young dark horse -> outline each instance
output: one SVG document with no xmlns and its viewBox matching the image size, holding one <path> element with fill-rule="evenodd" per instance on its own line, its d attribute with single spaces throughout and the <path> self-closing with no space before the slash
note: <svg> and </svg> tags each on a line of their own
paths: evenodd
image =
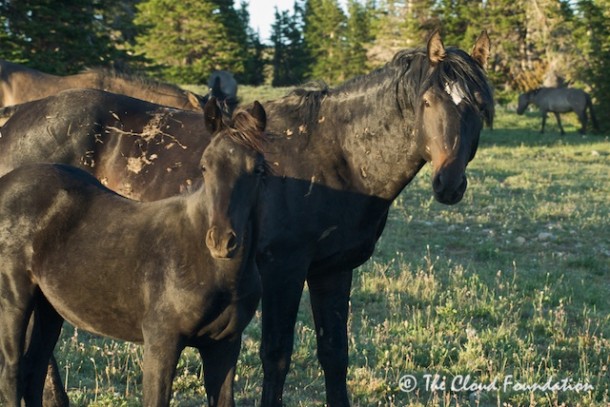
<svg viewBox="0 0 610 407">
<path fill-rule="evenodd" d="M 78 88 L 94 88 L 127 95 L 154 103 L 188 110 L 201 111 L 205 103 L 204 97 L 182 89 L 174 85 L 144 79 L 104 69 L 91 69 L 75 75 L 61 76 L 47 74 L 28 67 L 3 60 L 0 60 L 0 107 L 19 104 L 53 95 L 63 90 Z"/>
<path fill-rule="evenodd" d="M 42 164 L 20 167 L 0 179 L 0 319 L 0 395 L 7 407 L 19 407 L 22 397 L 27 405 L 40 405 L 43 382 L 49 357 L 57 339 L 64 319 L 83 329 L 103 335 L 144 344 L 143 379 L 143 406 L 169 406 L 174 370 L 180 354 L 185 346 L 197 347 L 204 362 L 204 378 L 209 406 L 233 406 L 233 381 L 243 330 L 254 314 L 260 297 L 260 279 L 254 261 L 257 234 L 255 217 L 261 176 L 266 168 L 261 149 L 266 118 L 263 108 L 256 102 L 251 111 L 236 113 L 233 128 L 224 128 L 219 119 L 207 123 L 219 131 L 201 158 L 201 167 L 204 171 L 204 186 L 194 193 L 151 203 L 141 203 L 129 200 L 107 189 L 89 174 L 77 168 L 58 164 Z M 32 311 L 35 317 L 30 347 L 24 347 L 25 330 Z"/>
<path fill-rule="evenodd" d="M 263 104 L 268 114 L 267 132 L 272 133 L 264 148 L 265 156 L 275 175 L 267 178 L 261 212 L 257 259 L 263 285 L 263 328 L 261 350 L 264 372 L 262 403 L 265 407 L 281 405 L 284 381 L 290 365 L 294 334 L 293 329 L 304 284 L 309 286 L 318 344 L 318 357 L 325 373 L 328 406 L 349 405 L 346 385 L 348 304 L 353 269 L 368 260 L 383 230 L 391 203 L 427 162 L 433 165 L 432 191 L 437 201 L 453 205 L 460 201 L 466 189 L 466 166 L 475 154 L 484 120 L 491 124 L 494 112 L 493 97 L 483 69 L 490 51 L 489 37 L 484 33 L 478 38 L 470 55 L 462 50 L 444 46 L 439 33 L 433 33 L 426 48 L 400 52 L 383 67 L 369 74 L 349 81 L 336 89 L 314 91 L 298 90 L 284 98 Z M 78 109 L 68 118 L 63 118 L 70 110 L 57 108 L 21 118 L 21 127 L 36 122 L 32 131 L 23 130 L 16 141 L 31 157 L 20 156 L 20 160 L 47 160 L 47 156 L 60 156 L 71 162 L 80 160 L 82 151 L 71 149 L 81 137 L 93 137 L 89 130 L 80 133 Z M 167 165 L 148 165 L 149 187 L 166 184 Z M 196 168 L 191 148 L 175 150 L 182 168 Z M 104 152 L 116 151 L 104 143 L 90 143 L 98 163 Z M 0 164 L 6 159 L 4 144 L 9 137 L 2 128 L 0 143 Z M 45 115 L 58 117 L 48 132 Z M 123 164 L 115 167 L 126 175 L 130 170 Z M 120 163 L 125 159 L 116 153 L 113 158 Z M 161 154 L 157 160 L 146 154 L 150 161 L 161 163 Z M 170 135 L 179 127 L 173 126 L 165 132 Z M 204 137 L 200 139 L 203 149 L 207 142 Z M 142 143 L 143 151 L 153 144 Z M 19 160 L 12 160 L 12 165 L 20 165 Z M 126 139 L 133 144 L 138 137 Z"/>
<path fill-rule="evenodd" d="M 548 112 L 554 112 L 561 134 L 565 134 L 560 118 L 560 113 L 575 112 L 577 115 L 581 124 L 580 133 L 585 134 L 587 125 L 587 109 L 589 110 L 594 128 L 597 129 L 598 125 L 594 112 L 590 95 L 580 89 L 570 88 L 539 88 L 520 95 L 518 101 L 517 114 L 522 115 L 527 107 L 531 104 L 535 105 L 540 109 L 542 117 L 542 125 L 540 133 L 544 133 L 545 125 Z"/>
</svg>

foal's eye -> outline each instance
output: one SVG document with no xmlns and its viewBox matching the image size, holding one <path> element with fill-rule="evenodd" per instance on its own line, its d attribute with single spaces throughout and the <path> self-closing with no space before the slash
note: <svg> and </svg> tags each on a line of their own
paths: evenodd
<svg viewBox="0 0 610 407">
<path fill-rule="evenodd" d="M 201 171 L 204 175 L 207 171 L 207 169 L 205 165 L 204 165 L 202 166 L 201 167 Z"/>
<path fill-rule="evenodd" d="M 425 99 L 423 100 L 425 107 L 430 107 L 430 103 L 428 99 Z"/>
</svg>

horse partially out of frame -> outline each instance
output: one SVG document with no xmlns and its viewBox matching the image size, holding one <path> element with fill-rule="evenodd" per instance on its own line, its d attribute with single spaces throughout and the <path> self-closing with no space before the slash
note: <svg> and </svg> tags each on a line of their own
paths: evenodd
<svg viewBox="0 0 610 407">
<path fill-rule="evenodd" d="M 64 319 L 82 329 L 102 335 L 143 344 L 143 406 L 169 406 L 173 376 L 182 349 L 187 346 L 198 348 L 203 360 L 205 385 L 209 406 L 233 406 L 233 383 L 243 330 L 253 316 L 260 297 L 260 279 L 254 260 L 257 239 L 256 214 L 259 190 L 266 167 L 261 149 L 265 120 L 264 109 L 256 102 L 250 111 L 237 113 L 232 126 L 226 129 L 220 120 L 220 111 L 207 116 L 218 118 L 206 124 L 215 127 L 213 139 L 200 160 L 205 184 L 194 193 L 149 203 L 131 201 L 109 190 L 86 171 L 61 164 L 35 164 L 21 167 L 0 178 L 0 259 L 0 404 L 7 407 L 33 406 L 40 405 L 47 364 L 58 337 Z M 34 320 L 29 345 L 24 344 L 28 322 L 33 312 Z M 211 109 L 218 109 L 214 101 L 210 101 Z"/>
<path fill-rule="evenodd" d="M 123 94 L 154 103 L 187 110 L 201 111 L 206 101 L 206 97 L 180 88 L 174 85 L 145 79 L 139 77 L 104 69 L 90 69 L 78 74 L 63 76 L 52 75 L 18 64 L 0 59 L 0 107 L 19 104 L 53 95 L 63 90 L 77 88 L 90 88 L 106 90 L 115 93 Z"/>
<path fill-rule="evenodd" d="M 554 113 L 561 135 L 565 134 L 560 117 L 560 113 L 576 112 L 581 125 L 580 134 L 586 133 L 588 120 L 587 109 L 590 114 L 594 129 L 598 130 L 598 124 L 594 112 L 590 95 L 581 89 L 571 88 L 549 88 L 541 87 L 519 95 L 518 103 L 517 114 L 522 115 L 530 104 L 537 106 L 540 110 L 542 118 L 542 124 L 540 133 L 544 133 L 548 111 Z"/>
</svg>

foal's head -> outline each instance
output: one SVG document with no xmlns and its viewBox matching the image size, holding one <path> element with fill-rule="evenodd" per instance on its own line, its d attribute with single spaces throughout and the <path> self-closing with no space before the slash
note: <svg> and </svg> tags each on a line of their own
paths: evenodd
<svg viewBox="0 0 610 407">
<path fill-rule="evenodd" d="M 432 163 L 434 173 L 432 184 L 434 196 L 440 202 L 446 204 L 455 204 L 461 200 L 466 189 L 467 184 L 465 168 L 475 155 L 484 120 L 491 126 L 494 110 L 492 92 L 485 78 L 484 69 L 489 53 L 489 38 L 485 32 L 478 38 L 471 55 L 459 49 L 445 49 L 439 34 L 435 32 L 430 37 L 427 46 L 427 64 L 424 65 L 425 79 L 421 88 L 418 102 L 415 106 L 416 125 L 422 148 L 421 153 L 425 160 Z"/>
<path fill-rule="evenodd" d="M 265 161 L 262 152 L 266 115 L 262 106 L 256 101 L 251 109 L 236 112 L 228 125 L 223 122 L 222 113 L 213 97 L 204 107 L 206 124 L 211 132 L 216 134 L 202 156 L 201 167 L 203 173 L 206 196 L 206 206 L 209 223 L 205 241 L 213 257 L 226 259 L 231 258 L 238 252 L 244 240 L 247 229 L 258 201 L 258 193 L 262 177 L 266 170 Z"/>
</svg>

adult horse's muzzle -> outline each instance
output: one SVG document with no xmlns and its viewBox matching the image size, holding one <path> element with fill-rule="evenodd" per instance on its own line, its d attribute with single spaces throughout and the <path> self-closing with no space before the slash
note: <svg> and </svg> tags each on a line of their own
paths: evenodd
<svg viewBox="0 0 610 407">
<path fill-rule="evenodd" d="M 207 230 L 205 242 L 212 256 L 217 259 L 231 259 L 236 253 L 239 247 L 238 239 L 236 233 L 231 229 L 223 231 L 214 225 Z"/>
<path fill-rule="evenodd" d="M 461 169 L 451 168 L 455 165 L 450 165 L 448 166 L 444 166 L 435 172 L 432 181 L 432 187 L 435 199 L 439 202 L 448 205 L 454 205 L 461 201 L 466 190 L 467 186 L 467 179 L 463 170 Z"/>
</svg>

